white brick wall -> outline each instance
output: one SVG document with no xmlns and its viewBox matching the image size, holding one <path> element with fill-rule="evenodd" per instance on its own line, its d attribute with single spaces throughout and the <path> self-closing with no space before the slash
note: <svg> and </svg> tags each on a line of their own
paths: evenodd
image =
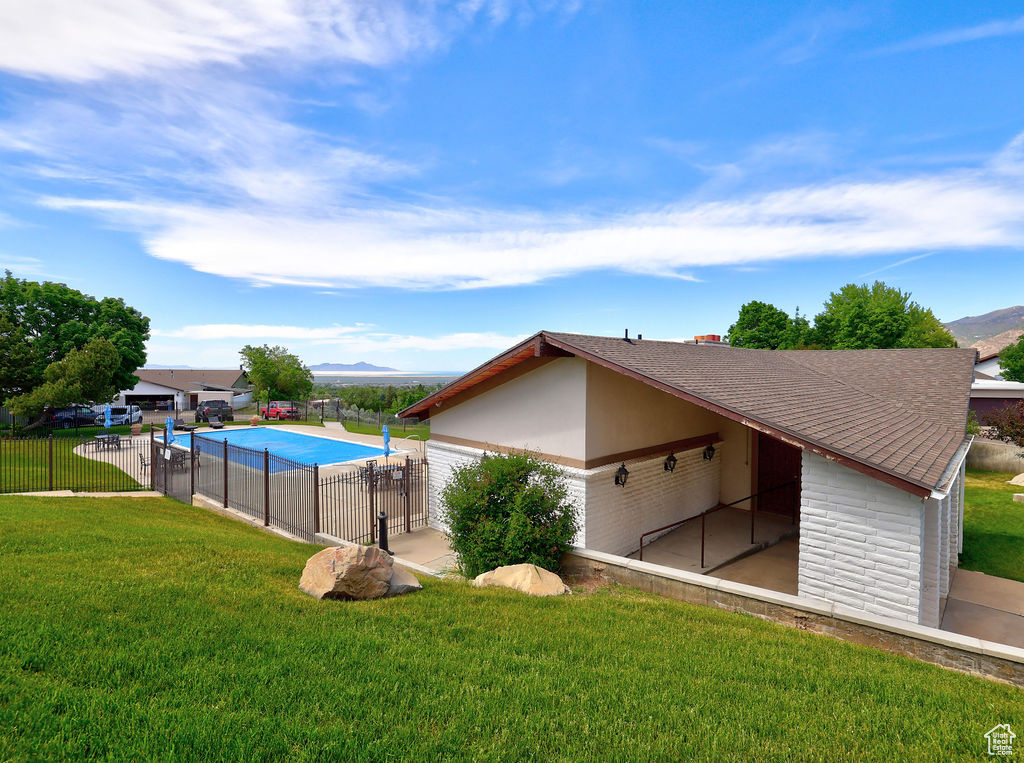
<svg viewBox="0 0 1024 763">
<path fill-rule="evenodd" d="M 589 470 L 561 467 L 570 493 L 580 510 L 579 516 L 581 528 L 574 541 L 575 545 L 614 554 L 626 554 L 636 550 L 642 533 L 696 514 L 717 504 L 719 493 L 721 456 L 717 454 L 711 462 L 702 460 L 702 449 L 677 454 L 678 461 L 674 472 L 664 472 L 664 456 L 627 464 L 630 473 L 625 487 L 615 486 L 614 477 L 618 463 Z M 439 493 L 450 478 L 452 467 L 478 460 L 485 451 L 456 445 L 428 441 L 427 452 L 429 463 L 429 514 L 431 527 L 446 530 L 439 511 Z"/>
<path fill-rule="evenodd" d="M 843 604 L 869 613 L 931 625 L 921 619 L 922 574 L 924 531 L 924 505 L 915 496 L 804 450 L 802 458 L 801 524 L 798 595 L 815 597 Z"/>
<path fill-rule="evenodd" d="M 443 531 L 447 530 L 440 513 L 440 491 L 449 480 L 454 467 L 479 460 L 486 451 L 452 444 L 427 441 L 427 453 L 429 468 L 428 509 L 430 526 Z M 574 545 L 585 546 L 584 510 L 585 498 L 585 471 L 562 466 L 562 470 L 570 496 L 578 506 L 581 528 L 574 540 Z"/>
<path fill-rule="evenodd" d="M 717 454 L 710 462 L 702 459 L 702 449 L 676 453 L 678 461 L 674 471 L 670 473 L 664 470 L 664 455 L 644 461 L 628 463 L 629 476 L 625 487 L 614 485 L 614 475 L 619 463 L 586 472 L 586 548 L 623 556 L 638 549 L 641 534 L 699 513 L 717 504 L 719 499 L 721 455 Z M 651 536 L 646 542 L 654 540 L 658 536 Z"/>
</svg>

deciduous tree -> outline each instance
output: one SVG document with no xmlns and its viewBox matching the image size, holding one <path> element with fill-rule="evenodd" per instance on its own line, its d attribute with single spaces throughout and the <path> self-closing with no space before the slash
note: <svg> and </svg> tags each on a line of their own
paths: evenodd
<svg viewBox="0 0 1024 763">
<path fill-rule="evenodd" d="M 93 338 L 81 349 L 72 349 L 66 357 L 49 365 L 44 374 L 44 382 L 26 393 L 13 397 L 9 402 L 10 409 L 16 416 L 34 416 L 49 408 L 58 408 L 76 403 L 106 401 L 112 399 L 120 389 L 116 381 L 122 358 L 113 343 L 103 338 Z"/>
<path fill-rule="evenodd" d="M 1001 374 L 1004 379 L 1009 381 L 1024 382 L 1024 336 L 1019 341 L 1004 348 L 999 355 L 1000 367 L 1003 369 Z"/>
<path fill-rule="evenodd" d="M 41 386 L 53 382 L 49 377 L 51 366 L 64 360 L 75 350 L 83 350 L 93 339 L 105 339 L 117 354 L 117 362 L 109 377 L 101 380 L 103 387 L 109 381 L 116 391 L 133 387 L 137 381 L 134 372 L 146 362 L 145 343 L 149 338 L 149 319 L 119 298 L 97 299 L 60 283 L 46 282 L 41 283 L 15 278 L 10 271 L 6 271 L 0 283 L 0 341 L 3 345 L 0 362 L 0 399 L 6 401 L 26 395 Z M 40 400 L 53 396 L 48 393 L 23 400 L 19 405 L 24 409 L 25 400 Z M 102 399 L 86 397 L 70 402 L 98 402 Z"/>
<path fill-rule="evenodd" d="M 313 375 L 297 356 L 280 346 L 265 345 L 259 346 L 246 345 L 240 351 L 243 368 L 253 386 L 257 399 L 262 399 L 265 394 L 270 399 L 306 399 L 313 386 Z"/>
</svg>

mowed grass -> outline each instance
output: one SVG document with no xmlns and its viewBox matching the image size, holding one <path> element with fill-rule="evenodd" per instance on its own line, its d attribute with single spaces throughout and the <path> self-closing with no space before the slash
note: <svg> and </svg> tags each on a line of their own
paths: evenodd
<svg viewBox="0 0 1024 763">
<path fill-rule="evenodd" d="M 120 488 L 135 489 L 141 486 L 115 465 L 79 456 L 72 451 L 82 443 L 81 439 L 55 436 L 53 440 L 54 489 L 71 489 L 79 491 L 97 491 L 108 490 L 115 485 Z M 49 444 L 47 438 L 35 438 L 30 440 L 6 440 L 0 443 L 0 492 L 24 492 L 48 490 L 50 486 L 49 476 L 50 464 Z"/>
<path fill-rule="evenodd" d="M 749 617 L 675 602 L 619 587 L 549 600 L 429 578 L 415 595 L 372 602 L 317 601 L 296 590 L 303 563 L 314 549 L 168 499 L 54 499 L 0 496 L 0 587 L 0 759 L 366 759 L 582 760 L 680 758 L 869 760 L 977 758 L 985 753 L 984 732 L 999 722 L 1024 729 L 1024 691 Z"/>
<path fill-rule="evenodd" d="M 1024 493 L 1024 487 L 1006 484 L 1015 474 L 968 469 L 966 474 L 963 552 L 960 558 L 960 567 L 992 575 L 1024 581 L 1024 503 L 1013 502 L 1013 493 Z"/>
<path fill-rule="evenodd" d="M 404 431 L 401 425 L 389 425 L 389 432 L 392 438 L 407 438 L 413 435 L 417 435 L 420 440 L 429 440 L 430 436 L 430 427 L 421 425 L 407 425 Z M 346 431 L 353 433 L 375 435 L 379 436 L 382 432 L 381 428 L 374 424 L 358 423 L 346 419 L 343 423 Z"/>
</svg>

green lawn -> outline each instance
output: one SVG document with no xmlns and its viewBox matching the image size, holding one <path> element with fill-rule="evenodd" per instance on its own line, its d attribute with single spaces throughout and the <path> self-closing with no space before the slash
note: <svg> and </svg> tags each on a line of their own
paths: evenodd
<svg viewBox="0 0 1024 763">
<path fill-rule="evenodd" d="M 966 476 L 963 553 L 960 558 L 960 567 L 992 575 L 1024 581 L 1024 503 L 1013 502 L 1012 497 L 1015 492 L 1024 492 L 1024 487 L 1006 484 L 1013 474 L 969 469 Z"/>
<path fill-rule="evenodd" d="M 69 489 L 80 491 L 132 490 L 140 487 L 138 483 L 115 465 L 88 459 L 73 453 L 74 448 L 81 443 L 81 439 L 55 436 L 53 440 L 54 489 Z M 35 438 L 31 440 L 6 440 L 0 444 L 0 493 L 39 491 L 48 490 L 50 486 L 49 476 L 50 458 L 47 438 Z"/>
<path fill-rule="evenodd" d="M 407 425 L 404 431 L 401 425 L 389 425 L 389 432 L 393 438 L 405 438 L 410 437 L 415 434 L 420 439 L 424 441 L 429 440 L 430 436 L 430 427 L 417 424 L 413 424 Z M 344 425 L 346 431 L 354 433 L 374 435 L 381 435 L 381 429 L 374 424 L 362 423 L 358 424 L 350 420 L 345 420 Z"/>
<path fill-rule="evenodd" d="M 314 549 L 168 499 L 53 499 L 0 496 L 0 730 L 0 758 L 424 760 L 443 759 L 516 760 L 715 759 L 926 760 L 985 757 L 984 733 L 998 722 L 1024 729 L 1024 691 L 745 616 L 671 601 L 619 587 L 554 599 L 532 599 L 516 592 L 427 579 L 419 594 L 375 602 L 318 602 L 296 590 L 300 570 Z"/>
</svg>

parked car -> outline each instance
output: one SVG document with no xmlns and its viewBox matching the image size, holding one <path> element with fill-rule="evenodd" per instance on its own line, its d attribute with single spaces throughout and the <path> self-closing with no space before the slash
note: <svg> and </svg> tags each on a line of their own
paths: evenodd
<svg viewBox="0 0 1024 763">
<path fill-rule="evenodd" d="M 142 413 L 140 407 L 135 404 L 129 407 L 125 406 L 111 406 L 111 425 L 122 425 L 140 423 L 142 422 Z M 101 410 L 95 417 L 94 423 L 99 426 L 103 426 L 105 422 L 105 413 Z"/>
<path fill-rule="evenodd" d="M 94 424 L 95 412 L 87 406 L 83 405 L 75 405 L 55 410 L 51 413 L 48 420 L 51 427 L 67 429 L 69 428 L 91 426 Z"/>
<path fill-rule="evenodd" d="M 300 414 L 298 408 L 288 401 L 271 401 L 268 406 L 261 407 L 261 414 L 264 418 L 275 419 L 300 419 Z"/>
<path fill-rule="evenodd" d="M 234 421 L 233 410 L 229 402 L 222 400 L 201 401 L 198 405 L 195 414 L 195 423 L 209 422 L 210 416 L 215 416 L 222 421 Z"/>
</svg>

